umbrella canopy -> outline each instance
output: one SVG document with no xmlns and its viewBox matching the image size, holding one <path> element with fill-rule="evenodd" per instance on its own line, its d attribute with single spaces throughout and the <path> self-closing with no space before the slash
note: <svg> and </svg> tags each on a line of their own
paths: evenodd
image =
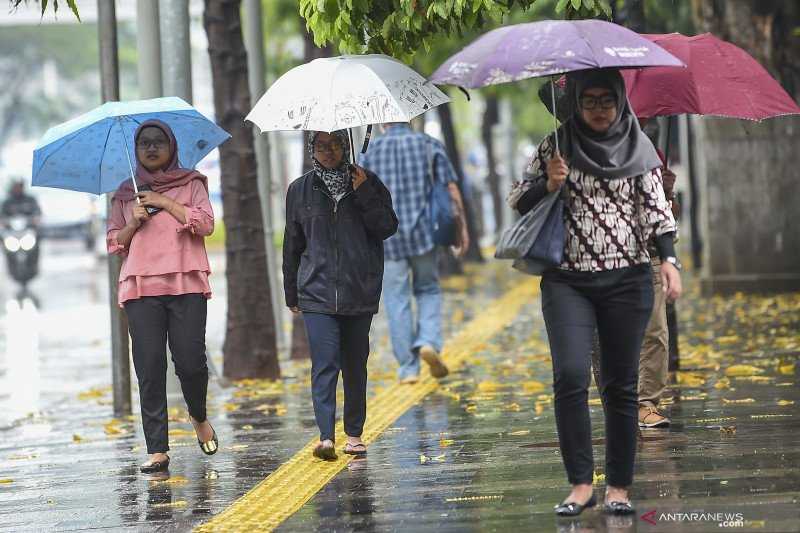
<svg viewBox="0 0 800 533">
<path fill-rule="evenodd" d="M 650 66 L 683 67 L 683 63 L 656 44 L 628 29 L 613 23 L 597 20 L 566 21 L 546 20 L 502 27 L 488 32 L 451 57 L 437 69 L 431 77 L 435 83 L 456 85 L 468 88 L 475 88 L 530 78 L 595 68 L 626 68 Z"/>
<path fill-rule="evenodd" d="M 408 66 L 397 60 L 381 54 L 367 55 L 351 55 L 317 59 L 292 69 L 280 77 L 259 100 L 246 119 L 256 124 L 261 131 L 296 130 L 331 131 L 387 122 L 406 122 L 432 108 L 449 101 L 449 97 Z"/>
<path fill-rule="evenodd" d="M 48 130 L 34 151 L 32 185 L 99 194 L 115 191 L 123 181 L 132 177 L 135 159 L 134 134 L 140 123 L 150 119 L 159 119 L 171 127 L 177 140 L 180 166 L 191 169 L 215 148 L 228 139 L 230 135 L 177 96 L 146 100 L 123 102 L 109 102 L 79 117 Z"/>
<path fill-rule="evenodd" d="M 672 53 L 687 65 L 687 69 L 657 68 L 623 71 L 630 102 L 638 117 L 649 117 L 682 114 L 686 113 L 758 120 L 789 114 L 800 114 L 800 108 L 775 79 L 752 57 L 742 49 L 708 33 L 691 37 L 675 33 L 643 36 Z"/>
</svg>

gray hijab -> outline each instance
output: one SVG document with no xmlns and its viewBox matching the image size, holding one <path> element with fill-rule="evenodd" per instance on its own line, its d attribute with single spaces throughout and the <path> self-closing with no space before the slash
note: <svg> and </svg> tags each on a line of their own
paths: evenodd
<svg viewBox="0 0 800 533">
<path fill-rule="evenodd" d="M 595 69 L 569 73 L 566 98 L 571 107 L 571 116 L 560 129 L 561 137 L 569 165 L 589 174 L 606 179 L 615 179 L 639 176 L 653 169 L 661 167 L 662 163 L 653 144 L 641 129 L 628 101 L 623 78 L 617 69 Z M 607 88 L 615 94 L 617 101 L 617 117 L 606 133 L 595 133 L 581 118 L 579 100 L 583 91 L 590 88 Z"/>
</svg>

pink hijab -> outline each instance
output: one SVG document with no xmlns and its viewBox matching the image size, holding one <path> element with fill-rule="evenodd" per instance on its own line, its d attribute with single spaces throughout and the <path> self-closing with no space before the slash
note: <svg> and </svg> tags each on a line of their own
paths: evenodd
<svg viewBox="0 0 800 533">
<path fill-rule="evenodd" d="M 162 193 L 170 189 L 183 186 L 196 179 L 201 180 L 207 191 L 207 178 L 196 170 L 181 168 L 179 162 L 176 138 L 170 127 L 162 121 L 153 119 L 145 121 L 137 128 L 134 138 L 134 145 L 138 142 L 138 138 L 144 128 L 153 127 L 161 129 L 169 140 L 170 159 L 163 169 L 151 172 L 146 169 L 137 158 L 136 171 L 137 185 L 149 185 L 154 192 Z M 134 188 L 131 180 L 125 180 L 115 193 L 114 198 L 123 201 L 129 201 L 135 198 Z"/>
</svg>

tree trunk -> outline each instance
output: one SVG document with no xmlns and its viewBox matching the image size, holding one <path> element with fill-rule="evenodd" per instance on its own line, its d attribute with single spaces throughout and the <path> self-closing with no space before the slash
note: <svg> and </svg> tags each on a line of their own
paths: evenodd
<svg viewBox="0 0 800 533">
<path fill-rule="evenodd" d="M 795 228 L 795 200 L 800 194 L 800 184 L 795 177 L 800 163 L 797 147 L 800 139 L 800 117 L 781 117 L 758 123 L 719 119 L 694 120 L 700 172 L 698 183 L 699 193 L 704 201 L 702 213 L 704 235 L 702 286 L 706 293 L 758 290 L 800 290 L 800 236 Z M 796 99 L 800 96 L 800 38 L 792 33 L 800 24 L 800 3 L 766 0 L 692 0 L 693 14 L 699 30 L 708 31 L 745 49 L 781 82 L 785 89 Z"/>
<path fill-rule="evenodd" d="M 292 336 L 291 353 L 290 358 L 294 360 L 310 358 L 310 349 L 302 315 L 293 315 L 292 328 Z M 306 29 L 305 20 L 299 17 L 300 30 L 304 40 L 304 62 L 307 63 L 317 58 L 328 57 L 332 56 L 332 48 L 328 45 L 323 48 L 318 48 L 314 42 L 313 34 Z M 312 162 L 307 147 L 309 132 L 304 132 L 303 136 L 302 155 L 303 166 L 302 171 L 304 174 L 313 168 Z"/>
<path fill-rule="evenodd" d="M 487 162 L 488 182 L 493 204 L 493 212 L 495 223 L 495 232 L 498 233 L 504 227 L 503 204 L 503 198 L 500 181 L 500 177 L 497 171 L 497 165 L 494 142 L 493 128 L 499 121 L 499 111 L 498 100 L 495 95 L 488 95 L 485 100 L 486 104 L 482 122 L 481 132 L 487 155 Z"/>
<path fill-rule="evenodd" d="M 480 234 L 476 223 L 473 197 L 466 193 L 467 189 L 465 185 L 464 174 L 456 139 L 455 129 L 449 104 L 443 104 L 436 108 L 439 115 L 446 150 L 455 170 L 458 180 L 458 185 L 464 201 L 468 229 L 470 236 L 470 245 L 465 258 L 468 261 L 479 262 L 483 261 L 479 243 Z"/>
<path fill-rule="evenodd" d="M 276 379 L 280 377 L 269 286 L 266 275 L 267 267 L 262 217 L 257 184 L 257 171 L 252 130 L 243 120 L 250 108 L 250 97 L 248 85 L 247 58 L 242 35 L 240 16 L 240 0 L 206 0 L 203 20 L 208 39 L 217 123 L 232 135 L 232 139 L 220 146 L 220 161 L 226 242 L 227 324 L 224 345 L 224 375 L 231 379 L 254 378 Z"/>
</svg>

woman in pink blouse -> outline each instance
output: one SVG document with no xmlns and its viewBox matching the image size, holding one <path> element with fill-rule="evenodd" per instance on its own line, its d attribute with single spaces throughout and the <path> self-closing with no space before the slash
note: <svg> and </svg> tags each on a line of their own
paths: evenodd
<svg viewBox="0 0 800 533">
<path fill-rule="evenodd" d="M 139 469 L 144 473 L 166 470 L 169 464 L 168 426 L 166 387 L 166 347 L 168 343 L 192 422 L 202 451 L 210 456 L 218 450 L 218 439 L 206 416 L 206 398 L 208 378 L 205 342 L 207 299 L 212 297 L 208 277 L 211 273 L 203 239 L 214 231 L 214 219 L 205 176 L 193 170 L 180 168 L 175 136 L 168 125 L 158 120 L 150 120 L 141 124 L 135 135 L 137 164 L 136 178 L 140 191 L 137 196 L 130 181 L 126 181 L 114 195 L 107 233 L 108 253 L 120 255 L 123 259 L 118 288 L 118 304 L 126 310 L 133 347 L 133 359 L 139 386 L 142 420 L 149 458 Z"/>
</svg>

